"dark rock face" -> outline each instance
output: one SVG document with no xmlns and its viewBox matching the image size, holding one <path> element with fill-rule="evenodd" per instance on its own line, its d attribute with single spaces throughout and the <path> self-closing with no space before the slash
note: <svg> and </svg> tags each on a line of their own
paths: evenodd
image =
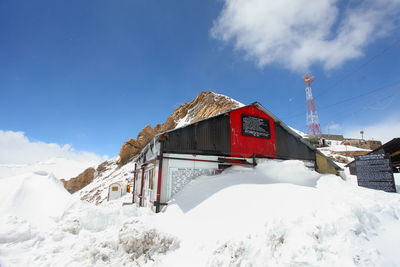
<svg viewBox="0 0 400 267">
<path fill-rule="evenodd" d="M 93 168 L 88 168 L 82 173 L 76 177 L 66 181 L 63 179 L 60 180 L 64 183 L 64 187 L 71 193 L 73 193 L 79 190 L 87 185 L 93 181 L 95 174 L 96 170 Z"/>
</svg>

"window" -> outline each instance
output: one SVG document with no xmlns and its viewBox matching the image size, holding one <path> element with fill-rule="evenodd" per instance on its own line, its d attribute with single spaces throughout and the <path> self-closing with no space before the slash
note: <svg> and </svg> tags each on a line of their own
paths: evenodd
<svg viewBox="0 0 400 267">
<path fill-rule="evenodd" d="M 153 190 L 154 188 L 154 169 L 152 169 L 154 168 L 150 169 L 148 173 L 149 181 L 149 189 Z"/>
</svg>

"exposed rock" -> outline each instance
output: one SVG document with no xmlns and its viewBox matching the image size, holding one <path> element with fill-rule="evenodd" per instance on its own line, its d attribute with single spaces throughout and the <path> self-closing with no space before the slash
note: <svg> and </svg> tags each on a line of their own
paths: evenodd
<svg viewBox="0 0 400 267">
<path fill-rule="evenodd" d="M 359 148 L 373 150 L 381 146 L 382 145 L 381 141 L 373 140 L 369 140 L 350 138 L 345 138 L 341 135 L 337 135 L 321 134 L 322 135 L 310 136 L 306 136 L 306 139 L 316 148 L 328 146 L 330 145 L 331 140 L 338 141 L 343 145 L 348 145 Z M 324 140 L 327 144 L 325 145 Z"/>
<path fill-rule="evenodd" d="M 331 155 L 333 156 L 329 156 L 327 157 L 334 161 L 340 163 L 346 164 L 350 162 L 351 161 L 347 158 L 339 155 Z"/>
<path fill-rule="evenodd" d="M 175 128 L 179 127 L 223 113 L 242 106 L 242 104 L 228 97 L 211 92 L 202 92 L 193 100 L 177 107 L 172 114 L 168 117 L 164 123 L 155 125 L 154 128 L 148 125 L 142 129 L 135 139 L 129 139 L 123 144 L 119 154 L 118 166 L 120 167 L 126 164 L 134 158 L 148 143 L 156 135 Z M 66 189 L 71 192 L 74 192 L 82 188 L 93 181 L 95 173 L 94 168 L 89 168 L 75 178 L 73 178 L 68 181 L 63 181 Z M 100 164 L 97 168 L 98 175 L 97 173 L 96 177 L 101 177 L 101 179 L 107 179 L 108 176 L 116 174 L 111 170 L 108 172 L 109 169 L 116 169 L 115 162 L 107 161 Z M 92 197 L 98 194 L 88 194 L 82 196 L 82 198 L 93 202 Z"/>
<path fill-rule="evenodd" d="M 87 185 L 93 181 L 96 170 L 93 168 L 88 168 L 82 173 L 76 177 L 66 181 L 63 179 L 60 180 L 64 183 L 64 187 L 71 193 L 73 193 L 79 190 Z"/>
<path fill-rule="evenodd" d="M 335 151 L 331 153 L 336 154 L 348 157 L 353 157 L 354 159 L 354 157 L 368 154 L 371 151 Z"/>
<path fill-rule="evenodd" d="M 107 161 L 105 161 L 99 165 L 96 169 L 97 172 L 102 172 L 106 171 L 111 164 L 111 162 Z"/>
<path fill-rule="evenodd" d="M 373 140 L 352 139 L 345 139 L 342 143 L 342 144 L 349 145 L 360 148 L 373 150 L 381 146 L 382 144 L 382 142 L 381 141 Z"/>
<path fill-rule="evenodd" d="M 124 165 L 131 159 L 140 152 L 143 147 L 157 134 L 201 120 L 223 113 L 238 107 L 241 105 L 239 102 L 235 101 L 228 97 L 210 92 L 202 92 L 193 100 L 177 107 L 170 117 L 167 118 L 166 122 L 162 124 L 158 124 L 153 128 L 148 125 L 139 133 L 136 139 L 130 139 L 124 143 L 119 153 L 120 159 L 119 164 Z"/>
<path fill-rule="evenodd" d="M 122 165 L 126 164 L 133 156 L 138 154 L 144 146 L 145 145 L 141 144 L 138 140 L 132 139 L 130 139 L 124 143 L 120 151 L 119 155 L 120 157 L 119 164 Z"/>
</svg>

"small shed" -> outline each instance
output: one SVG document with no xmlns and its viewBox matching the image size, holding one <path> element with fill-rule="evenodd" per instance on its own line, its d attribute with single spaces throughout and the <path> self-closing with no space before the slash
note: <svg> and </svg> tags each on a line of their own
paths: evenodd
<svg viewBox="0 0 400 267">
<path fill-rule="evenodd" d="M 108 201 L 117 199 L 121 197 L 125 194 L 126 194 L 126 185 L 123 184 L 118 182 L 114 182 L 109 186 L 108 195 Z"/>
</svg>

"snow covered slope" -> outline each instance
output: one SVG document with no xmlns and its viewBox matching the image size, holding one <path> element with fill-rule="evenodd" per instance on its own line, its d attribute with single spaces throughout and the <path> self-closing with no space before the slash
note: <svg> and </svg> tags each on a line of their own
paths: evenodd
<svg viewBox="0 0 400 267">
<path fill-rule="evenodd" d="M 355 158 L 353 157 L 357 156 L 364 155 L 371 151 L 372 150 L 357 147 L 349 145 L 344 145 L 343 146 L 342 141 L 328 140 L 328 146 L 319 148 L 317 149 L 321 152 L 326 156 L 336 162 L 340 167 L 344 168 L 346 164 L 352 162 Z"/>
<path fill-rule="evenodd" d="M 228 111 L 232 109 L 241 107 L 245 106 L 244 104 L 224 95 L 211 92 L 203 92 L 192 101 L 184 104 L 177 108 L 171 116 L 174 120 L 176 124 L 174 128 L 179 128 L 203 119 Z M 185 113 L 184 117 L 181 116 Z"/>
<path fill-rule="evenodd" d="M 52 219 L 61 216 L 66 206 L 71 199 L 71 195 L 65 190 L 62 183 L 54 176 L 43 171 L 38 171 L 34 173 L 4 178 L 0 178 L 0 213 L 2 217 L 6 216 L 17 216 L 23 219 L 28 220 L 37 227 L 40 227 L 46 229 L 54 223 Z"/>
<path fill-rule="evenodd" d="M 36 229 L 27 221 L 15 216 L 0 216 L 0 266 L 224 266 L 400 266 L 400 260 L 397 255 L 398 240 L 400 240 L 400 195 L 357 187 L 353 181 L 344 181 L 339 177 L 331 175 L 321 175 L 308 169 L 300 161 L 268 161 L 253 168 L 236 167 L 216 176 L 200 177 L 191 181 L 171 202 L 164 213 L 154 214 L 143 208 L 120 205 L 129 198 L 104 203 L 97 206 L 76 199 L 64 212 L 62 217 L 54 220 L 55 226 L 45 231 Z"/>
<path fill-rule="evenodd" d="M 75 193 L 81 198 L 81 199 L 95 204 L 99 204 L 107 200 L 108 193 L 108 189 L 111 184 L 117 182 L 128 183 L 133 180 L 134 164 L 133 162 L 129 162 L 122 166 L 118 165 L 118 158 L 113 158 L 115 159 L 108 160 L 108 164 L 103 171 L 96 173 L 93 181 L 82 189 Z"/>
<path fill-rule="evenodd" d="M 34 163 L 24 164 L 0 164 L 0 177 L 6 177 L 39 171 L 43 171 L 54 174 L 58 179 L 65 179 L 67 180 L 77 175 L 87 168 L 93 166 L 97 166 L 100 162 L 97 160 L 78 160 L 66 158 L 58 157 L 54 157 L 46 160 L 40 161 Z"/>
</svg>

